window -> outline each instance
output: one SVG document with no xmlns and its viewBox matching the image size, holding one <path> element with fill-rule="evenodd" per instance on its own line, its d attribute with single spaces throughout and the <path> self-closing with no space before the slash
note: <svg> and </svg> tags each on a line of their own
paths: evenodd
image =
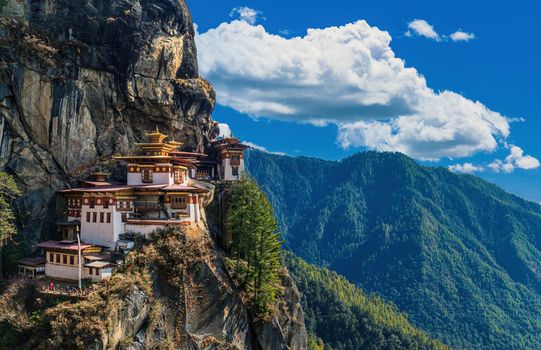
<svg viewBox="0 0 541 350">
<path fill-rule="evenodd" d="M 100 272 L 100 269 L 99 268 L 95 268 L 95 275 L 98 276 L 99 276 Z"/>
<path fill-rule="evenodd" d="M 239 167 L 237 166 L 232 166 L 232 175 L 234 176 L 238 176 L 239 174 Z"/>
<path fill-rule="evenodd" d="M 100 223 L 103 223 L 104 221 L 104 214 L 102 211 L 100 214 Z"/>
<path fill-rule="evenodd" d="M 60 261 L 60 254 L 56 254 L 56 263 L 58 263 L 59 265 Z"/>
<path fill-rule="evenodd" d="M 111 223 L 111 213 L 107 213 L 107 223 Z"/>
<path fill-rule="evenodd" d="M 176 184 L 180 184 L 184 182 L 184 175 L 182 171 L 180 170 L 175 170 L 174 173 L 174 181 Z"/>
<path fill-rule="evenodd" d="M 97 213 L 95 212 L 91 213 L 93 214 L 93 221 L 94 223 L 97 222 Z"/>
<path fill-rule="evenodd" d="M 62 258 L 62 263 L 66 265 L 67 263 L 67 255 L 63 255 Z"/>
<path fill-rule="evenodd" d="M 152 175 L 153 177 L 152 169 L 143 169 L 142 172 L 142 182 L 145 183 L 152 183 Z"/>
<path fill-rule="evenodd" d="M 89 267 L 89 275 L 92 275 L 93 273 L 93 268 L 91 267 Z"/>
<path fill-rule="evenodd" d="M 109 209 L 109 199 L 105 198 L 107 199 L 104 199 L 103 208 L 107 209 L 108 207 Z"/>
<path fill-rule="evenodd" d="M 174 209 L 185 209 L 187 206 L 187 197 L 172 197 L 171 200 L 171 207 Z"/>
<path fill-rule="evenodd" d="M 49 253 L 49 260 L 50 262 L 54 262 L 54 254 L 53 253 Z"/>
<path fill-rule="evenodd" d="M 200 179 L 206 179 L 210 177 L 210 169 L 208 168 L 198 168 L 197 171 L 197 178 Z"/>
<path fill-rule="evenodd" d="M 89 206 L 90 208 L 94 208 L 95 206 L 95 201 L 94 199 L 90 199 L 89 202 Z"/>
<path fill-rule="evenodd" d="M 230 162 L 232 166 L 236 166 L 240 165 L 240 155 L 238 154 L 232 154 L 230 160 Z"/>
<path fill-rule="evenodd" d="M 90 222 L 91 221 L 90 216 L 91 215 L 90 212 L 87 212 L 86 215 L 86 222 Z"/>
<path fill-rule="evenodd" d="M 75 264 L 74 261 L 74 256 L 71 255 L 69 258 L 69 263 L 70 265 L 74 265 Z"/>
</svg>

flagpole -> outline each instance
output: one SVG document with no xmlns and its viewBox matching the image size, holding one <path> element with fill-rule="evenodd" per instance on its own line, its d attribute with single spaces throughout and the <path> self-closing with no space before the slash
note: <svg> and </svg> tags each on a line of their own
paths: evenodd
<svg viewBox="0 0 541 350">
<path fill-rule="evenodd" d="M 78 245 L 78 287 L 80 291 L 82 288 L 81 274 L 82 270 L 81 254 L 81 250 L 80 235 L 79 228 L 80 227 L 76 226 L 77 239 Z"/>
</svg>

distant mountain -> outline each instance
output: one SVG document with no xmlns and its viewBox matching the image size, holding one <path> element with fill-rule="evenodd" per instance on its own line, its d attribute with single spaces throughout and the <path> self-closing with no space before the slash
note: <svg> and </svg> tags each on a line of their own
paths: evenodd
<svg viewBox="0 0 541 350">
<path fill-rule="evenodd" d="M 400 310 L 407 312 L 412 322 L 444 342 L 458 348 L 525 349 L 541 349 L 541 206 L 507 193 L 495 186 L 474 176 L 453 174 L 446 169 L 421 166 L 411 159 L 398 153 L 361 153 L 337 162 L 302 157 L 294 158 L 252 151 L 246 155 L 247 168 L 269 196 L 284 230 L 287 248 L 307 261 L 336 271 L 369 292 L 375 292 L 397 304 Z"/>
<path fill-rule="evenodd" d="M 396 307 L 384 302 L 381 298 L 367 295 L 361 290 L 334 272 L 307 263 L 290 253 L 286 257 L 286 263 L 297 287 L 302 290 L 302 307 L 304 311 L 306 326 L 312 337 L 319 338 L 319 347 L 323 346 L 327 349 L 343 350 L 350 349 L 414 349 L 418 350 L 431 349 L 448 349 L 442 343 L 432 340 L 423 332 L 411 325 L 403 314 L 397 311 Z"/>
</svg>

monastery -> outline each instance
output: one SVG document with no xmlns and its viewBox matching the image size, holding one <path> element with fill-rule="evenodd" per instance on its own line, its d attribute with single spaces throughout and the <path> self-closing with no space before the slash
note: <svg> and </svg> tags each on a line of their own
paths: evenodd
<svg viewBox="0 0 541 350">
<path fill-rule="evenodd" d="M 44 274 L 52 279 L 77 281 L 81 278 L 96 281 L 110 277 L 116 266 L 115 259 L 133 247 L 134 242 L 129 238 L 136 234 L 147 236 L 155 230 L 170 225 L 176 226 L 198 224 L 202 219 L 203 207 L 214 182 L 239 180 L 244 171 L 243 151 L 248 148 L 236 138 L 219 138 L 210 143 L 215 154 L 212 158 L 202 153 L 180 151 L 181 142 L 167 141 L 167 136 L 157 130 L 146 134 L 148 142 L 136 144 L 139 149 L 138 154 L 113 157 L 125 165 L 127 183 L 115 183 L 108 181 L 108 173 L 95 172 L 90 179 L 80 181 L 79 187 L 61 190 L 59 194 L 65 204 L 65 219 L 57 224 L 62 240 L 41 242 L 36 246 L 42 250 L 42 257 L 20 259 L 19 270 L 22 275 L 33 276 Z"/>
</svg>

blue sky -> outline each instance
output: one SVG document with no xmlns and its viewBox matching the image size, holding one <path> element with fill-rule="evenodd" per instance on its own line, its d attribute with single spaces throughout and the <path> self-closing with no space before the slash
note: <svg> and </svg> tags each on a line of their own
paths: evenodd
<svg viewBox="0 0 541 350">
<path fill-rule="evenodd" d="M 364 149 L 399 150 L 429 165 L 455 166 L 455 170 L 472 172 L 530 200 L 541 201 L 540 141 L 536 131 L 541 130 L 540 107 L 536 102 L 541 76 L 538 57 L 541 52 L 540 28 L 536 25 L 541 6 L 537 1 L 345 1 L 238 1 L 218 0 L 197 2 L 188 0 L 198 32 L 198 48 L 202 75 L 210 80 L 217 91 L 219 104 L 214 113 L 214 119 L 228 124 L 236 136 L 272 151 L 337 160 Z M 462 31 L 461 39 L 471 39 L 454 41 L 451 34 Z M 307 36 L 308 28 L 320 29 Z"/>
</svg>

